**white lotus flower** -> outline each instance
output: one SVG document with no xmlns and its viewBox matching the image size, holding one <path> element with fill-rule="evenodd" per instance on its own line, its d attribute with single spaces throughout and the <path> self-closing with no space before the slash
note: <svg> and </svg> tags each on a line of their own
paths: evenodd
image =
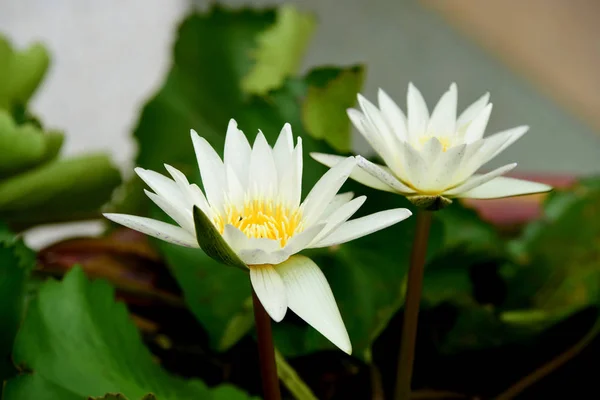
<svg viewBox="0 0 600 400">
<path fill-rule="evenodd" d="M 527 132 L 528 126 L 521 126 L 482 138 L 492 110 L 492 104 L 488 103 L 489 93 L 485 95 L 468 107 L 457 117 L 457 88 L 454 83 L 441 98 L 430 115 L 426 104 L 421 94 L 415 86 L 409 84 L 407 96 L 407 116 L 381 88 L 378 94 L 379 109 L 359 94 L 358 99 L 361 110 L 349 109 L 348 114 L 353 123 L 388 166 L 378 165 L 358 156 L 358 164 L 361 168 L 354 171 L 350 177 L 367 186 L 377 189 L 399 193 L 406 196 L 418 205 L 426 206 L 437 201 L 440 207 L 451 202 L 451 198 L 487 199 L 537 193 L 552 190 L 548 185 L 500 176 L 516 167 L 516 163 L 506 165 L 482 175 L 474 174 L 478 169 L 496 156 Z M 342 159 L 338 156 L 315 153 L 311 157 L 328 166 L 333 166 Z"/>
<path fill-rule="evenodd" d="M 154 192 L 146 191 L 151 200 L 175 221 L 179 226 L 143 217 L 119 214 L 104 214 L 110 220 L 157 238 L 183 246 L 198 247 L 193 216 L 193 206 L 198 207 L 212 222 L 229 246 L 248 267 L 253 288 L 269 315 L 276 321 L 280 322 L 289 308 L 347 353 L 351 353 L 351 344 L 330 288 L 321 270 L 309 258 L 295 254 L 306 248 L 319 248 L 343 243 L 382 229 L 407 218 L 412 213 L 406 209 L 394 209 L 347 221 L 367 199 L 364 195 L 353 199 L 351 193 L 336 195 L 356 164 L 355 157 L 344 158 L 321 178 L 309 193 L 304 202 L 300 203 L 303 162 L 301 137 L 294 148 L 290 124 L 284 126 L 274 147 L 270 147 L 260 130 L 252 148 L 235 121 L 231 119 L 227 131 L 223 161 L 205 139 L 192 130 L 191 134 L 206 195 L 196 184 L 190 184 L 183 173 L 168 165 L 164 165 L 172 179 L 150 170 L 136 168 L 136 172 Z"/>
</svg>

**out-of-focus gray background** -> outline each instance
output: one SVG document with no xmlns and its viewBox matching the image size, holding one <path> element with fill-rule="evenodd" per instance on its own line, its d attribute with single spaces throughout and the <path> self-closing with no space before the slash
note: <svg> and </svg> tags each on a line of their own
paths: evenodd
<svg viewBox="0 0 600 400">
<path fill-rule="evenodd" d="M 382 87 L 404 107 L 407 83 L 411 80 L 420 88 L 431 108 L 452 81 L 458 82 L 460 109 L 489 90 L 494 107 L 488 133 L 524 124 L 532 126 L 529 133 L 495 160 L 490 167 L 518 160 L 518 172 L 600 173 L 600 23 L 600 1 L 529 0 L 525 2 L 496 0 L 481 2 L 465 0 L 440 1 L 348 0 L 292 0 L 300 9 L 315 12 L 319 25 L 302 69 L 324 64 L 350 64 L 362 62 L 368 65 L 365 95 L 374 100 L 377 87 Z M 17 46 L 24 46 L 34 41 L 42 41 L 52 52 L 51 70 L 31 105 L 46 124 L 67 131 L 65 152 L 71 154 L 94 150 L 109 151 L 128 175 L 135 150 L 129 135 L 136 122 L 138 111 L 147 98 L 158 88 L 168 68 L 171 46 L 179 22 L 191 7 L 206 9 L 210 2 L 181 0 L 6 0 L 0 2 L 0 32 L 8 35 Z M 243 1 L 228 0 L 223 3 L 236 7 L 246 4 L 257 6 L 284 3 L 277 1 Z M 361 138 L 355 136 L 356 151 L 369 151 Z"/>
</svg>

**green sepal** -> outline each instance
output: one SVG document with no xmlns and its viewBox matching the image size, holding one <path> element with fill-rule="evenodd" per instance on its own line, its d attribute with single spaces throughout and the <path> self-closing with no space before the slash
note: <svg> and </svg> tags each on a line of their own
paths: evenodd
<svg viewBox="0 0 600 400">
<path fill-rule="evenodd" d="M 211 258 L 223 264 L 236 267 L 244 270 L 248 269 L 247 265 L 242 261 L 226 242 L 210 220 L 202 211 L 199 207 L 194 206 L 193 213 L 197 241 L 201 249 Z"/>
</svg>

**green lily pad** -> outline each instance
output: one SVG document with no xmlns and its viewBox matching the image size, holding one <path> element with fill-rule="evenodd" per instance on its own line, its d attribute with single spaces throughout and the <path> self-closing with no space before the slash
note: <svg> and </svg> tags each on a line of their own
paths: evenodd
<svg viewBox="0 0 600 400">
<path fill-rule="evenodd" d="M 89 281 L 80 268 L 73 268 L 61 282 L 49 281 L 42 285 L 36 298 L 29 305 L 26 317 L 16 339 L 13 356 L 16 364 L 26 371 L 33 371 L 7 382 L 4 395 L 5 400 L 30 398 L 41 399 L 79 399 L 90 396 L 103 396 L 108 393 L 119 393 L 128 398 L 137 399 L 152 393 L 160 400 L 201 398 L 206 400 L 249 399 L 247 395 L 232 387 L 225 385 L 210 389 L 199 380 L 186 380 L 168 374 L 155 363 L 150 352 L 144 347 L 135 326 L 129 316 L 124 304 L 115 302 L 113 288 L 105 281 Z"/>
<path fill-rule="evenodd" d="M 0 383 L 16 373 L 11 358 L 14 339 L 23 316 L 27 279 L 35 264 L 35 254 L 25 246 L 21 239 L 17 239 L 3 224 L 0 228 L 0 321 L 2 321 L 2 329 L 0 329 Z"/>
</svg>

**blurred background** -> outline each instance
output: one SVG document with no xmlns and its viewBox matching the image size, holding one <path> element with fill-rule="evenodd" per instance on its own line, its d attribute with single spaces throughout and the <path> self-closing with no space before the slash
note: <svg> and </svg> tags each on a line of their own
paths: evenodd
<svg viewBox="0 0 600 400">
<path fill-rule="evenodd" d="M 347 0 L 343 2 L 306 0 L 292 2 L 301 10 L 313 12 L 319 21 L 315 35 L 303 64 L 302 72 L 316 65 L 367 63 L 367 73 L 364 93 L 374 99 L 378 87 L 382 87 L 403 106 L 407 84 L 411 80 L 418 86 L 431 107 L 453 80 L 459 85 L 459 110 L 489 90 L 494 107 L 487 134 L 525 123 L 532 128 L 527 135 L 492 162 L 489 168 L 519 160 L 518 172 L 570 175 L 586 175 L 600 172 L 600 25 L 600 2 L 593 0 L 570 2 L 559 0 L 500 1 L 475 2 L 466 0 L 438 1 Z M 50 72 L 30 106 L 49 126 L 64 129 L 68 136 L 64 149 L 66 155 L 96 150 L 109 151 L 126 176 L 131 174 L 134 144 L 130 134 L 136 123 L 140 107 L 160 86 L 169 67 L 171 47 L 179 22 L 191 8 L 207 9 L 211 3 L 206 1 L 108 0 L 102 2 L 74 0 L 22 0 L 0 2 L 0 31 L 11 39 L 15 46 L 23 47 L 34 41 L 41 41 L 49 48 L 52 59 Z M 235 6 L 245 5 L 265 6 L 284 2 L 256 0 L 251 2 L 228 0 L 219 3 Z M 28 237 L 32 245 L 39 246 L 46 237 L 43 230 Z M 369 151 L 367 144 L 356 134 L 353 147 L 359 152 Z"/>
</svg>

